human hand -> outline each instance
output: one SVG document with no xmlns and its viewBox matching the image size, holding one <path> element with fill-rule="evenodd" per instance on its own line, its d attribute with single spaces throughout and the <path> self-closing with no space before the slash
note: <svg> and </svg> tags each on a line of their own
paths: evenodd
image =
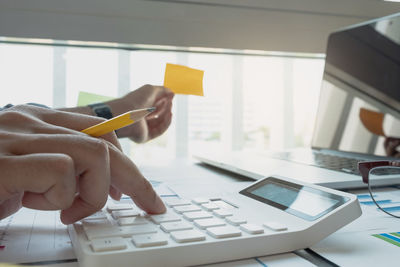
<svg viewBox="0 0 400 267">
<path fill-rule="evenodd" d="M 384 142 L 384 146 L 385 150 L 387 156 L 396 157 L 400 157 L 400 150 L 399 152 L 400 146 L 400 138 L 387 137 Z"/>
<path fill-rule="evenodd" d="M 79 114 L 58 111 L 31 106 L 17 106 L 0 112 L 0 219 L 5 217 L 15 212 L 22 206 L 35 209 L 48 210 L 61 210 L 61 221 L 66 224 L 72 223 L 95 212 L 104 206 L 109 190 L 112 197 L 119 199 L 121 192 L 130 196 L 140 208 L 150 213 L 161 213 L 165 211 L 165 207 L 149 183 L 141 174 L 133 163 L 120 150 L 119 144 L 114 133 L 106 134 L 103 139 L 93 138 L 78 131 L 105 120 L 100 118 Z"/>
<path fill-rule="evenodd" d="M 116 116 L 131 110 L 150 107 L 156 107 L 156 111 L 136 123 L 118 130 L 117 130 L 118 137 L 128 137 L 132 140 L 138 143 L 142 143 L 159 136 L 167 130 L 171 122 L 172 116 L 171 110 L 172 108 L 172 100 L 174 96 L 173 92 L 166 88 L 161 86 L 145 85 L 137 89 L 120 98 L 105 102 L 110 106 L 114 116 Z"/>
</svg>

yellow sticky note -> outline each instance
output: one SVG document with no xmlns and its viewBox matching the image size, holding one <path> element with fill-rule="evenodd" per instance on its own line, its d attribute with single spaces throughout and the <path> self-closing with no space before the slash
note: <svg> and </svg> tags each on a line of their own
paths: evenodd
<svg viewBox="0 0 400 267">
<path fill-rule="evenodd" d="M 191 68 L 185 66 L 167 63 L 165 73 L 164 82 L 164 86 L 170 89 L 177 94 L 186 94 L 202 96 L 204 95 L 203 90 L 203 81 L 204 71 Z"/>
</svg>

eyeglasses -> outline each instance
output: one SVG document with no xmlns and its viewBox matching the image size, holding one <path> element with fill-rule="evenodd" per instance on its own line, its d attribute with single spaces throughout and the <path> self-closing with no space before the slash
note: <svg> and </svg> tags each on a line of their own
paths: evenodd
<svg viewBox="0 0 400 267">
<path fill-rule="evenodd" d="M 376 192 L 380 189 L 377 188 L 384 186 L 384 180 L 388 178 L 399 178 L 399 184 L 400 182 L 400 161 L 375 161 L 373 162 L 369 161 L 367 162 L 358 162 L 358 168 L 361 174 L 364 183 L 368 184 L 369 195 L 370 193 L 371 198 L 378 208 L 387 214 L 400 219 L 400 215 L 396 215 L 391 212 L 389 208 L 383 208 L 379 205 L 379 201 L 376 201 L 374 197 Z"/>
</svg>

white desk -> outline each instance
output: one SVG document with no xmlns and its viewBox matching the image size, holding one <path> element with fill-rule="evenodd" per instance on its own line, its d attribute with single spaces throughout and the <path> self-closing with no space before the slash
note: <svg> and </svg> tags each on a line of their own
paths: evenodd
<svg viewBox="0 0 400 267">
<path fill-rule="evenodd" d="M 359 265 L 370 266 L 385 262 L 395 262 L 397 253 L 400 248 L 370 235 L 374 234 L 400 230 L 399 221 L 386 216 L 376 211 L 373 206 L 362 206 L 365 213 L 360 219 L 311 248 L 338 265 L 350 266 Z M 239 176 L 221 171 L 217 169 L 196 164 L 192 161 L 182 159 L 155 164 L 143 162 L 138 164 L 145 177 L 150 180 L 163 182 L 179 196 L 190 198 L 199 195 L 214 195 L 228 191 L 238 191 L 252 182 Z M 312 266 L 310 262 L 293 253 L 287 253 L 280 255 L 258 258 L 212 265 L 221 267 L 226 266 L 272 266 Z M 57 265 L 49 261 L 47 266 L 68 267 L 77 266 L 77 262 L 66 262 L 60 261 Z M 22 229 L 24 231 L 31 231 L 33 239 L 40 238 L 35 231 L 39 229 L 39 234 L 44 234 L 39 225 L 36 230 Z M 9 224 L 6 230 L 4 220 L 0 222 L 0 235 L 5 230 L 9 231 L 14 226 Z M 6 250 L 0 251 L 0 262 L 7 260 Z M 54 255 L 50 256 L 51 248 L 47 248 L 46 252 L 49 256 L 47 260 L 55 260 Z M 67 251 L 63 259 L 71 259 L 71 251 Z M 314 257 L 310 260 L 317 264 L 322 263 L 320 259 Z M 37 262 L 39 258 L 33 257 L 31 262 Z M 45 261 L 46 257 L 42 254 L 40 260 Z M 47 231 L 54 239 L 54 233 Z M 8 240 L 12 240 L 12 236 L 2 235 L 7 236 Z M 372 256 L 374 261 L 368 260 Z M 63 234 L 59 233 L 59 239 Z M 306 254 L 303 250 L 300 254 Z M 24 262 L 29 255 L 26 255 Z"/>
</svg>

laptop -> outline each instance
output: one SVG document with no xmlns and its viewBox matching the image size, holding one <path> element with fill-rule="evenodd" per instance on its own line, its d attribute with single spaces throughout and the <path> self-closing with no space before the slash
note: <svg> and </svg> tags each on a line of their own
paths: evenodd
<svg viewBox="0 0 400 267">
<path fill-rule="evenodd" d="M 327 46 L 326 58 L 315 127 L 314 128 L 311 148 L 300 148 L 279 152 L 256 153 L 252 152 L 234 152 L 230 154 L 209 154 L 195 155 L 194 157 L 204 163 L 243 175 L 253 179 L 258 179 L 275 174 L 336 189 L 345 189 L 365 187 L 357 169 L 357 162 L 368 160 L 387 160 L 384 147 L 384 137 L 380 137 L 370 132 L 365 128 L 360 120 L 359 114 L 361 108 L 385 113 L 385 127 L 399 130 L 400 106 L 400 13 L 355 25 L 330 33 Z M 400 184 L 400 177 L 389 177 L 381 181 L 382 186 L 387 185 Z"/>
</svg>

